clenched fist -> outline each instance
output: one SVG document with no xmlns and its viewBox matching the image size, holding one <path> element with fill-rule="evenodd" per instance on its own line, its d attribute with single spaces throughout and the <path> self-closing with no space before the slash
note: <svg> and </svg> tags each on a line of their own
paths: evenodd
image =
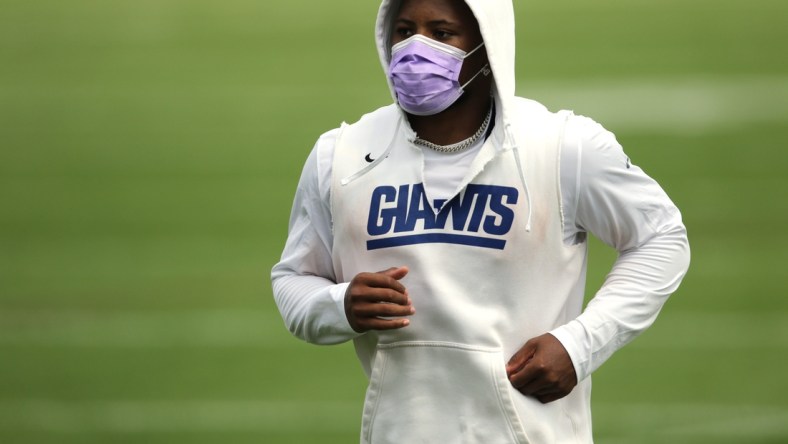
<svg viewBox="0 0 788 444">
<path fill-rule="evenodd" d="M 383 271 L 372 273 L 360 273 L 352 279 L 345 295 L 345 313 L 352 328 L 358 332 L 365 332 L 369 330 L 388 330 L 406 327 L 410 322 L 406 317 L 412 315 L 415 311 L 406 289 L 399 281 L 408 273 L 407 267 L 393 267 Z"/>
<path fill-rule="evenodd" d="M 531 339 L 511 358 L 506 367 L 507 374 L 512 385 L 524 395 L 534 397 L 544 404 L 567 396 L 578 383 L 576 373 L 572 362 L 566 350 L 558 339 L 548 333 Z"/>
</svg>

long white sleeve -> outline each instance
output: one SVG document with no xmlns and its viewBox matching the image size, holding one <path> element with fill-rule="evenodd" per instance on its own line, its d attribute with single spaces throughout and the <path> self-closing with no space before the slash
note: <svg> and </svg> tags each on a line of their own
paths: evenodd
<svg viewBox="0 0 788 444">
<path fill-rule="evenodd" d="M 349 326 L 344 309 L 344 296 L 348 283 L 335 283 L 331 254 L 332 240 L 331 216 L 329 203 L 330 163 L 336 136 L 336 130 L 322 135 L 305 163 L 295 196 L 290 219 L 287 240 L 280 261 L 272 269 L 273 294 L 281 314 L 289 330 L 296 336 L 308 342 L 318 344 L 334 344 L 347 341 L 359 335 Z"/>
<path fill-rule="evenodd" d="M 565 237 L 568 242 L 580 240 L 588 231 L 619 252 L 619 256 L 602 286 L 579 317 L 551 332 L 564 345 L 573 361 L 579 381 L 588 376 L 615 352 L 651 325 L 670 294 L 676 290 L 689 265 L 689 248 L 686 233 L 679 211 L 658 184 L 630 161 L 613 135 L 591 119 L 577 116 L 570 121 L 564 141 L 561 168 L 562 199 L 565 217 Z"/>
</svg>

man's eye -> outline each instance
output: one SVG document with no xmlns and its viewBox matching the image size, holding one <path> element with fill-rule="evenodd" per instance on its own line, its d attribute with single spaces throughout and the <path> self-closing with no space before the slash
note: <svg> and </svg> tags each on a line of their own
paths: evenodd
<svg viewBox="0 0 788 444">
<path fill-rule="evenodd" d="M 404 38 L 410 37 L 412 35 L 412 31 L 408 28 L 397 28 L 396 31 L 397 35 Z"/>
<path fill-rule="evenodd" d="M 450 32 L 441 30 L 437 30 L 433 32 L 433 34 L 434 38 L 438 40 L 444 40 L 449 38 L 453 35 Z"/>
</svg>

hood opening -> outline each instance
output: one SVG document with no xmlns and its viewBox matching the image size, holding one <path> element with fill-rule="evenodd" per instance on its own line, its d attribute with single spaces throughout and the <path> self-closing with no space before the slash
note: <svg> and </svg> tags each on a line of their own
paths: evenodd
<svg viewBox="0 0 788 444">
<path fill-rule="evenodd" d="M 504 122 L 508 122 L 508 110 L 515 94 L 515 33 L 514 10 L 512 0 L 465 0 L 478 23 L 493 75 L 493 93 L 501 107 L 501 111 Z M 393 86 L 388 77 L 388 69 L 391 58 L 391 34 L 393 30 L 393 21 L 401 6 L 403 0 L 383 0 L 379 9 L 375 29 L 376 44 L 381 64 L 384 71 L 392 98 L 396 102 L 396 94 Z"/>
</svg>

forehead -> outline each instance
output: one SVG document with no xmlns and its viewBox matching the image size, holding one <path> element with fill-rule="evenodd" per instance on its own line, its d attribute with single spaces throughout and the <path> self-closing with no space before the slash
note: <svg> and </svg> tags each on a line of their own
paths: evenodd
<svg viewBox="0 0 788 444">
<path fill-rule="evenodd" d="M 447 21 L 456 23 L 465 26 L 478 26 L 472 12 L 464 0 L 402 0 L 398 12 L 395 16 L 395 20 L 403 19 L 413 21 Z"/>
</svg>

